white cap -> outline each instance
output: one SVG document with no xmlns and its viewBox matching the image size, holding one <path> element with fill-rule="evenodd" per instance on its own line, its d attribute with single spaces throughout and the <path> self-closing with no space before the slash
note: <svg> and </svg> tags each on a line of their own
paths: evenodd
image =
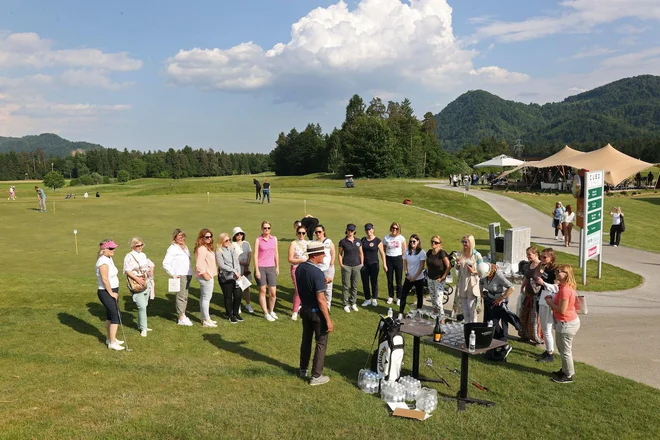
<svg viewBox="0 0 660 440">
<path fill-rule="evenodd" d="M 479 277 L 483 278 L 487 276 L 490 272 L 492 266 L 488 263 L 483 262 L 478 264 L 477 268 L 477 272 L 479 276 Z"/>
</svg>

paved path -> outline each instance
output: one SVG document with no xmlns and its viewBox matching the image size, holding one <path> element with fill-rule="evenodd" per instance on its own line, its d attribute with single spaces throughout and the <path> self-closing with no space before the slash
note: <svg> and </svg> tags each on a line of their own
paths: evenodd
<svg viewBox="0 0 660 440">
<path fill-rule="evenodd" d="M 644 284 L 631 290 L 608 292 L 583 292 L 587 298 L 589 313 L 581 316 L 581 327 L 574 343 L 575 359 L 611 372 L 660 389 L 660 296 L 657 291 L 660 284 L 660 255 L 624 247 L 613 248 L 604 245 L 603 261 L 644 276 Z M 468 194 L 486 202 L 514 227 L 531 226 L 532 242 L 544 247 L 552 247 L 559 251 L 578 255 L 579 229 L 573 232 L 575 244 L 567 248 L 554 239 L 554 230 L 551 226 L 551 218 L 521 202 L 492 192 L 473 188 Z M 426 185 L 434 188 L 464 192 L 463 188 L 451 188 L 445 183 Z M 564 205 L 567 200 L 571 195 L 562 195 Z M 625 244 L 625 232 L 621 238 Z M 609 241 L 607 233 L 604 238 Z"/>
</svg>

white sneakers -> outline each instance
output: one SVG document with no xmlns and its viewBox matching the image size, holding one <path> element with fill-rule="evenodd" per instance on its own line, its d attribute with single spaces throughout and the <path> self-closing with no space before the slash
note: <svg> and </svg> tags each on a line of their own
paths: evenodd
<svg viewBox="0 0 660 440">
<path fill-rule="evenodd" d="M 193 326 L 193 324 L 191 320 L 186 316 L 184 316 L 183 319 L 179 319 L 177 322 L 178 325 L 185 326 Z"/>
<path fill-rule="evenodd" d="M 120 351 L 125 349 L 125 347 L 117 343 L 117 341 L 113 342 L 115 343 L 108 344 L 108 348 L 112 350 Z"/>
<path fill-rule="evenodd" d="M 146 329 L 145 329 L 141 331 L 140 334 L 141 337 L 146 337 L 147 335 L 148 330 Z"/>
<path fill-rule="evenodd" d="M 276 319 L 271 316 L 271 314 L 265 314 L 264 317 L 267 321 L 272 322 L 274 322 Z"/>
<path fill-rule="evenodd" d="M 386 302 L 388 303 L 386 304 L 392 304 L 393 302 L 393 298 L 389 297 Z"/>
<path fill-rule="evenodd" d="M 116 339 L 115 338 L 115 343 L 118 344 L 122 345 L 126 342 L 121 340 Z M 106 345 L 110 345 L 110 342 L 107 338 L 106 341 Z"/>
<path fill-rule="evenodd" d="M 207 321 L 202 321 L 202 327 L 214 328 L 218 326 L 217 325 L 214 321 L 210 320 L 205 320 Z"/>
<path fill-rule="evenodd" d="M 346 313 L 350 313 L 351 309 L 350 306 L 346 305 L 348 306 L 346 306 L 343 308 Z"/>
<path fill-rule="evenodd" d="M 298 313 L 297 312 L 293 312 L 291 318 L 291 320 L 296 321 L 298 317 Z"/>
<path fill-rule="evenodd" d="M 278 316 L 274 311 L 270 313 L 270 316 L 276 320 L 280 318 Z"/>
<path fill-rule="evenodd" d="M 249 313 L 253 314 L 255 313 L 253 309 L 250 304 L 247 304 L 246 307 L 246 311 Z"/>
<path fill-rule="evenodd" d="M 397 299 L 396 302 L 396 306 L 400 306 L 400 299 Z"/>
<path fill-rule="evenodd" d="M 377 306 L 377 301 L 376 299 L 372 299 L 371 301 L 371 305 L 373 306 Z"/>
<path fill-rule="evenodd" d="M 372 303 L 373 302 L 369 299 L 365 300 L 362 304 L 362 307 L 366 307 L 371 305 Z"/>
<path fill-rule="evenodd" d="M 359 311 L 359 310 L 356 304 L 353 304 L 351 307 L 352 310 L 356 312 Z"/>
</svg>

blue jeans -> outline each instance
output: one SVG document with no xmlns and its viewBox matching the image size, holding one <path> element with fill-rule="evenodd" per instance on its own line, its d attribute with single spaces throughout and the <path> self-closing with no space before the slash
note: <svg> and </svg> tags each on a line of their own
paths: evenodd
<svg viewBox="0 0 660 440">
<path fill-rule="evenodd" d="M 270 203 L 270 190 L 268 189 L 263 189 L 262 201 L 262 205 L 267 196 L 268 199 L 268 203 Z"/>
</svg>

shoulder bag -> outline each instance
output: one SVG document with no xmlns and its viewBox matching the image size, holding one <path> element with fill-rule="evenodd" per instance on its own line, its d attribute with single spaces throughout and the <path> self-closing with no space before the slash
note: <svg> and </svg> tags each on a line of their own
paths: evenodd
<svg viewBox="0 0 660 440">
<path fill-rule="evenodd" d="M 134 294 L 143 292 L 147 290 L 146 276 L 145 279 L 145 283 L 146 284 L 142 285 L 131 277 L 127 275 L 127 285 L 129 290 Z M 138 269 L 132 271 L 139 276 L 144 276 L 143 270 L 134 255 L 131 255 L 138 265 Z"/>
</svg>

